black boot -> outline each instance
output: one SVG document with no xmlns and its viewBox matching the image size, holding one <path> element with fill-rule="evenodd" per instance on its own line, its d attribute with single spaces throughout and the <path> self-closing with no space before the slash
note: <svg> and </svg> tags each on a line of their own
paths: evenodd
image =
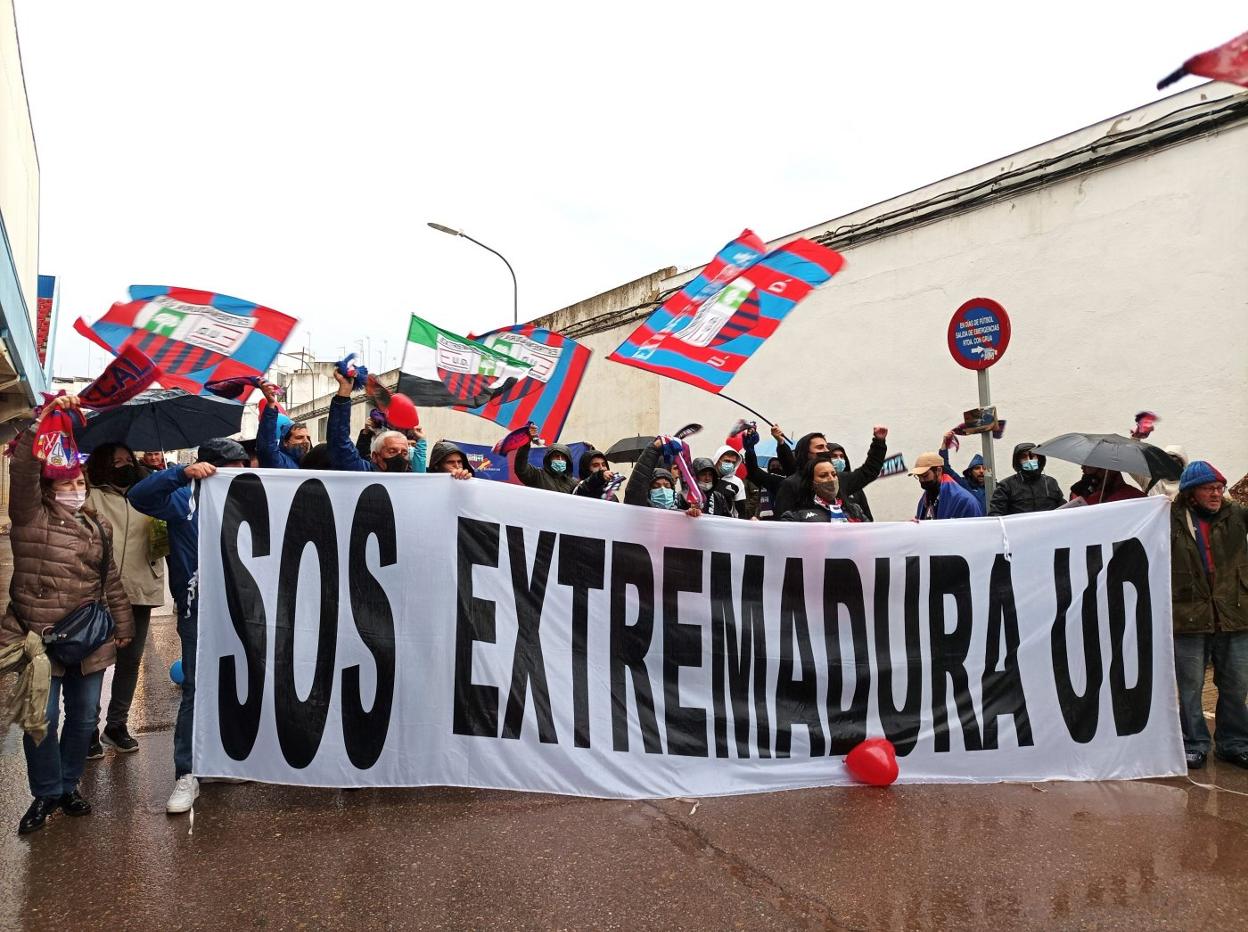
<svg viewBox="0 0 1248 932">
<path fill-rule="evenodd" d="M 18 831 L 19 835 L 29 834 L 42 828 L 47 818 L 59 806 L 60 797 L 40 797 L 34 799 L 31 805 L 20 821 Z"/>
<path fill-rule="evenodd" d="M 59 799 L 58 803 L 60 807 L 67 815 L 76 817 L 90 814 L 92 810 L 91 804 L 81 796 L 77 789 L 71 792 L 63 794 Z"/>
<path fill-rule="evenodd" d="M 100 739 L 99 729 L 98 728 L 93 731 L 91 740 L 86 757 L 87 760 L 95 760 L 103 758 L 104 752 Z"/>
</svg>

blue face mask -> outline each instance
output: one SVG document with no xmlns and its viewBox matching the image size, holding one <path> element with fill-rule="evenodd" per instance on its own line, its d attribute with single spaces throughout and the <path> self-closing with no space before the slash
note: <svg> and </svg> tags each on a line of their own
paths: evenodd
<svg viewBox="0 0 1248 932">
<path fill-rule="evenodd" d="M 837 473 L 843 473 L 847 467 L 847 461 L 843 458 L 836 457 L 831 460 L 831 461 Z"/>
<path fill-rule="evenodd" d="M 1021 469 L 1026 472 L 1037 472 L 1040 468 L 1040 464 L 1038 460 L 1031 459 L 1022 461 L 1021 465 Z"/>
<path fill-rule="evenodd" d="M 674 507 L 675 503 L 675 493 L 673 489 L 667 488 L 657 488 L 651 490 L 649 494 L 650 501 L 653 506 L 666 509 L 670 509 Z"/>
<path fill-rule="evenodd" d="M 735 471 L 738 465 L 734 462 L 724 462 L 719 464 L 719 473 L 725 477 L 731 476 Z"/>
<path fill-rule="evenodd" d="M 550 467 L 555 473 L 560 474 L 565 473 L 567 469 L 567 463 L 561 459 L 557 459 L 550 462 Z"/>
</svg>

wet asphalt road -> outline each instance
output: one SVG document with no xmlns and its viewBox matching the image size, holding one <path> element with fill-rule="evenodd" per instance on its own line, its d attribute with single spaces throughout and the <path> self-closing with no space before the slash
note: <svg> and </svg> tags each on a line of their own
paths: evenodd
<svg viewBox="0 0 1248 932">
<path fill-rule="evenodd" d="M 1200 789 L 1180 780 L 1113 783 L 824 789 L 717 799 L 622 802 L 451 788 L 346 792 L 260 785 L 205 785 L 193 819 L 166 816 L 163 807 L 172 782 L 172 719 L 178 695 L 166 672 L 179 652 L 172 617 L 157 617 L 131 721 L 141 751 L 90 762 L 81 789 L 96 811 L 81 820 L 55 815 L 41 832 L 19 839 L 15 825 L 29 802 L 19 735 L 12 729 L 0 741 L 0 929 L 65 929 L 748 928 L 915 929 L 940 928 L 1245 929 L 1248 919 L 1248 797 Z M 1248 794 L 1248 772 L 1212 763 L 1196 778 Z"/>
</svg>

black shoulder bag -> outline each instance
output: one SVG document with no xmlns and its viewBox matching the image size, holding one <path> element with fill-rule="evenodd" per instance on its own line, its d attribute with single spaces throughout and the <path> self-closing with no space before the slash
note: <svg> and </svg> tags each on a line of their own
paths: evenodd
<svg viewBox="0 0 1248 932">
<path fill-rule="evenodd" d="M 75 609 L 55 624 L 45 629 L 42 636 L 47 654 L 64 666 L 77 665 L 113 638 L 115 624 L 106 600 L 106 589 L 109 565 L 111 561 L 111 541 L 100 524 L 87 516 L 87 519 L 99 531 L 102 547 L 102 559 L 100 569 L 100 588 L 98 598 Z"/>
</svg>

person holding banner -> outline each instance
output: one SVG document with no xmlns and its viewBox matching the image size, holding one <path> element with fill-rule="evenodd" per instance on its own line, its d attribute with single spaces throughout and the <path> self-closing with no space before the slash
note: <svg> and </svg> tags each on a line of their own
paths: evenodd
<svg viewBox="0 0 1248 932">
<path fill-rule="evenodd" d="M 20 706 L 25 708 L 23 744 L 32 803 L 18 824 L 19 835 L 38 831 L 57 808 L 72 816 L 87 816 L 93 809 L 77 790 L 98 716 L 104 670 L 115 662 L 117 650 L 129 646 L 135 630 L 129 602 L 112 556 L 112 526 L 87 506 L 87 482 L 74 458 L 41 461 L 32 450 L 37 428 L 52 413 L 80 407 L 77 396 L 64 395 L 47 403 L 38 421 L 16 438 L 11 462 L 9 509 L 13 563 L 9 605 L 0 623 L 0 655 L 22 657 Z M 114 626 L 112 636 L 76 663 L 67 664 L 45 654 L 42 636 L 76 610 L 97 601 L 105 602 Z M 72 436 L 65 434 L 65 443 L 72 445 Z M 63 699 L 65 723 L 60 722 Z"/>
<path fill-rule="evenodd" d="M 1226 479 L 1206 461 L 1194 461 L 1184 468 L 1179 481 L 1180 492 L 1171 506 L 1171 562 L 1175 661 L 1184 747 L 1189 770 L 1204 767 L 1211 742 L 1202 702 L 1206 668 L 1212 663 L 1218 696 L 1216 708 L 1216 758 L 1242 768 L 1248 768 L 1248 576 L 1248 508 L 1225 499 Z"/>
<path fill-rule="evenodd" d="M 138 742 L 128 733 L 128 715 L 135 691 L 153 609 L 163 605 L 165 588 L 164 559 L 167 547 L 160 545 L 168 538 L 156 536 L 157 521 L 136 511 L 126 499 L 127 490 L 148 475 L 148 470 L 136 464 L 134 452 L 123 444 L 106 443 L 95 448 L 85 464 L 89 488 L 87 505 L 114 527 L 113 556 L 134 618 L 135 634 L 129 646 L 118 650 L 102 740 L 122 753 L 138 751 Z M 93 750 L 98 736 L 93 734 Z"/>
<path fill-rule="evenodd" d="M 196 656 L 198 636 L 197 577 L 199 560 L 198 539 L 198 482 L 215 475 L 218 469 L 244 468 L 248 465 L 246 452 L 240 444 L 227 438 L 208 440 L 198 448 L 196 463 L 186 466 L 174 466 L 149 476 L 132 487 L 127 494 L 128 501 L 138 512 L 167 522 L 170 550 L 168 559 L 170 590 L 175 602 L 183 674 L 182 693 L 174 728 L 174 755 L 175 785 L 166 805 L 166 813 L 175 814 L 190 810 L 199 794 L 199 784 L 192 772 L 192 730 L 194 711 Z"/>
<path fill-rule="evenodd" d="M 617 495 L 610 489 L 618 487 L 622 480 L 612 472 L 605 453 L 594 448 L 583 453 L 580 458 L 578 473 L 580 480 L 572 493 L 578 496 L 602 499 L 618 503 Z"/>
<path fill-rule="evenodd" d="M 918 503 L 915 519 L 919 521 L 951 519 L 983 516 L 983 511 L 976 499 L 956 482 L 944 475 L 944 460 L 937 452 L 929 452 L 918 455 L 915 466 L 908 473 L 917 479 L 923 492 Z"/>
<path fill-rule="evenodd" d="M 413 471 L 409 453 L 409 440 L 403 433 L 393 430 L 382 430 L 373 437 L 368 460 L 361 457 L 350 437 L 353 380 L 335 368 L 331 371 L 339 386 L 337 393 L 331 400 L 327 428 L 331 468 L 343 471 L 373 471 L 397 473 L 407 473 Z"/>
</svg>

